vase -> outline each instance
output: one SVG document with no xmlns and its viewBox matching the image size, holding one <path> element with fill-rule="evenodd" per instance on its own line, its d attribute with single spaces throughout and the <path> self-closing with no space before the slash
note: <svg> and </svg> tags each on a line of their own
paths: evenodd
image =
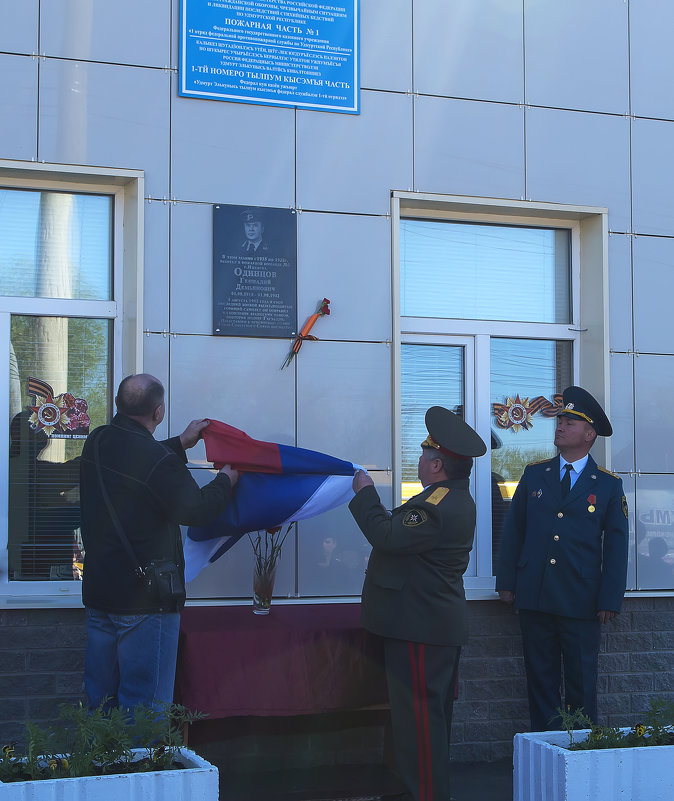
<svg viewBox="0 0 674 801">
<path fill-rule="evenodd" d="M 256 614 L 268 614 L 270 610 L 276 573 L 276 564 L 271 568 L 260 571 L 255 566 L 253 578 L 253 612 Z"/>
<path fill-rule="evenodd" d="M 569 735 L 565 732 L 542 732 L 516 735 L 514 745 L 514 801 L 594 801 L 598 799 L 629 799 L 633 801 L 669 801 L 672 797 L 672 776 L 674 769 L 674 745 L 575 751 L 568 751 Z M 574 739 L 581 740 L 589 734 L 588 730 L 574 731 Z"/>
</svg>

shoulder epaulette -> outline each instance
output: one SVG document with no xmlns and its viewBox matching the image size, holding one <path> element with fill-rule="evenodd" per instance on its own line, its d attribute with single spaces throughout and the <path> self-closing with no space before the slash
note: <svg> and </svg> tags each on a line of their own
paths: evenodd
<svg viewBox="0 0 674 801">
<path fill-rule="evenodd" d="M 450 491 L 447 487 L 437 487 L 426 499 L 425 497 L 425 502 L 435 506 L 439 504 Z"/>
<path fill-rule="evenodd" d="M 541 460 L 527 463 L 527 467 L 529 466 L 533 466 L 546 463 L 552 461 L 552 459 L 551 458 L 547 458 Z"/>
<path fill-rule="evenodd" d="M 598 470 L 599 470 L 617 479 L 621 479 L 619 475 L 613 472 L 612 472 L 605 468 L 601 466 L 597 465 Z"/>
</svg>

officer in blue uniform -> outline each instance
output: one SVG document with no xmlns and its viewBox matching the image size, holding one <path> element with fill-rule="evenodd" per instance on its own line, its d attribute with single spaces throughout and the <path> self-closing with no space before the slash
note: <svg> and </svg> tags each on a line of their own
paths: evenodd
<svg viewBox="0 0 674 801">
<path fill-rule="evenodd" d="M 361 621 L 364 628 L 383 638 L 395 754 L 399 774 L 408 791 L 400 797 L 417 801 L 447 801 L 449 797 L 449 742 L 455 681 L 461 646 L 468 640 L 467 618 L 463 579 L 473 542 L 476 516 L 475 505 L 468 488 L 474 456 L 484 455 L 487 447 L 477 433 L 458 416 L 437 405 L 427 411 L 425 420 L 429 435 L 422 444 L 417 473 L 424 490 L 390 513 L 383 508 L 371 478 L 361 470 L 356 473 L 353 484 L 355 495 L 348 507 L 372 547 L 362 594 Z"/>
<path fill-rule="evenodd" d="M 611 436 L 613 427 L 596 399 L 581 387 L 571 386 L 563 392 L 563 409 L 558 415 L 554 442 L 560 456 L 526 466 L 505 521 L 495 587 L 503 601 L 514 604 L 519 613 L 528 686 L 531 726 L 533 732 L 558 728 L 561 703 L 561 664 L 563 660 L 565 705 L 573 710 L 580 708 L 596 722 L 597 718 L 597 668 L 601 625 L 619 614 L 625 589 L 628 553 L 628 511 L 621 478 L 599 466 L 588 453 L 597 436 Z"/>
</svg>

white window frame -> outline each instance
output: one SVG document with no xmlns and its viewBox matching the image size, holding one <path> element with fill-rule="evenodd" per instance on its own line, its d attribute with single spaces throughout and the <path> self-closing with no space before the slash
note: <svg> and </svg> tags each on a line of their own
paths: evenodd
<svg viewBox="0 0 674 801">
<path fill-rule="evenodd" d="M 400 480 L 402 465 L 401 438 L 401 344 L 409 341 L 435 343 L 445 338 L 449 345 L 456 337 L 473 339 L 475 398 L 490 398 L 490 337 L 499 337 L 572 341 L 574 381 L 586 387 L 599 399 L 609 415 L 608 283 L 608 210 L 603 208 L 402 192 L 393 192 L 391 201 L 393 348 L 393 399 L 394 471 L 393 494 L 394 506 L 400 503 Z M 568 229 L 571 233 L 571 302 L 572 318 L 570 323 L 537 323 L 402 317 L 400 290 L 400 220 L 407 218 Z M 495 597 L 491 550 L 491 459 L 477 459 L 473 479 L 478 503 L 475 547 L 464 580 L 467 599 L 490 599 Z M 466 395 L 467 417 L 486 443 L 491 437 L 490 404 L 468 406 L 471 398 Z M 610 468 L 610 440 L 602 437 L 595 448 L 597 458 Z M 471 381 L 467 372 L 466 383 Z"/>
<path fill-rule="evenodd" d="M 115 386 L 121 375 L 142 371 L 143 257 L 143 201 L 144 180 L 142 171 L 111 169 L 100 170 L 76 166 L 37 164 L 0 160 L 0 187 L 21 190 L 61 191 L 82 194 L 103 194 L 113 197 L 113 299 L 102 301 L 0 296 L 0 343 L 9 343 L 11 315 L 23 315 L 106 318 L 113 322 L 112 345 L 111 388 Z M 10 581 L 8 573 L 8 472 L 9 426 L 0 424 L 0 563 L 0 608 L 77 607 L 81 605 L 81 581 Z M 0 420 L 9 421 L 9 358 L 7 349 L 4 363 L 0 361 Z"/>
<path fill-rule="evenodd" d="M 464 420 L 478 431 L 479 424 L 476 418 L 476 411 L 477 407 L 475 393 L 477 386 L 476 378 L 477 374 L 476 370 L 477 352 L 475 337 L 465 335 L 412 333 L 404 329 L 401 333 L 401 345 L 409 344 L 420 345 L 435 345 L 453 347 L 462 347 L 464 352 L 464 374 L 465 378 L 464 395 Z M 465 579 L 480 576 L 479 567 L 483 562 L 482 543 L 485 538 L 480 538 L 471 552 L 468 566 L 465 575 Z M 470 490 L 473 497 L 477 497 L 477 482 L 481 479 L 478 470 L 473 470 L 470 479 Z M 394 508 L 402 503 L 401 492 L 401 482 L 397 481 L 393 486 Z M 402 448 L 396 450 L 396 475 L 402 475 Z M 397 358 L 400 359 L 400 346 Z M 476 527 L 481 526 L 479 520 Z"/>
</svg>

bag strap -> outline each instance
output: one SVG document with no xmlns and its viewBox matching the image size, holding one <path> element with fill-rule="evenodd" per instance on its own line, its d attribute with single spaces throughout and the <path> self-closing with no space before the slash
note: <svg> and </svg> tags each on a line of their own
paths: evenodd
<svg viewBox="0 0 674 801">
<path fill-rule="evenodd" d="M 103 481 L 99 450 L 99 441 L 103 434 L 102 432 L 93 438 L 93 453 L 96 466 L 100 490 L 113 524 L 120 539 L 131 559 L 136 566 L 134 571 L 138 578 L 142 579 L 145 575 L 145 571 L 140 564 L 126 535 L 122 527 L 107 490 Z"/>
</svg>

